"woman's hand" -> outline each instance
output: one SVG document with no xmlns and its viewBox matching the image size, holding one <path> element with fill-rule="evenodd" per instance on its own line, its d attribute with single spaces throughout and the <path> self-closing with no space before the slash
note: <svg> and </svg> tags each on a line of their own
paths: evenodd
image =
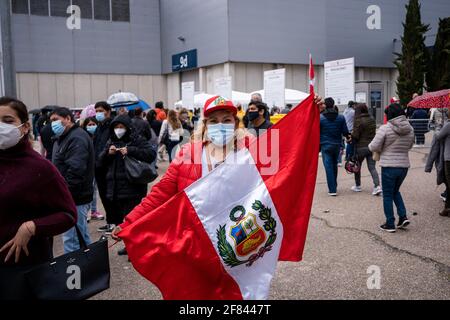
<svg viewBox="0 0 450 320">
<path fill-rule="evenodd" d="M 117 148 L 113 145 L 111 145 L 109 149 L 109 153 L 110 155 L 114 155 L 117 151 Z"/>
<path fill-rule="evenodd" d="M 126 156 L 128 154 L 128 150 L 127 147 L 124 147 L 117 150 L 124 156 Z"/>
<path fill-rule="evenodd" d="M 314 101 L 318 106 L 319 107 L 319 111 L 322 112 L 324 109 L 325 111 L 325 102 L 322 97 L 321 97 L 317 95 L 315 95 Z"/>
<path fill-rule="evenodd" d="M 36 227 L 33 221 L 29 221 L 22 224 L 19 228 L 14 238 L 5 244 L 0 250 L 0 252 L 6 251 L 9 247 L 8 253 L 5 259 L 5 263 L 11 258 L 14 253 L 15 255 L 15 263 L 18 263 L 19 261 L 20 254 L 22 250 L 25 252 L 26 256 L 29 256 L 29 252 L 27 246 L 31 238 L 31 237 L 35 235 Z"/>
<path fill-rule="evenodd" d="M 111 234 L 111 238 L 117 241 L 121 241 L 121 240 L 118 235 L 122 230 L 120 226 L 116 226 L 113 230 Z"/>
</svg>

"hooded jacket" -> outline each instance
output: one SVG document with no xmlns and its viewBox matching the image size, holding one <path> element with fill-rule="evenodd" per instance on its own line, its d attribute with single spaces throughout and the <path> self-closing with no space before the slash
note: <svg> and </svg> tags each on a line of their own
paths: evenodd
<svg viewBox="0 0 450 320">
<path fill-rule="evenodd" d="M 386 125 L 381 126 L 375 137 L 369 145 L 370 151 L 380 153 L 380 166 L 383 167 L 410 168 L 409 151 L 412 147 L 414 142 L 414 133 L 413 129 L 404 115 L 403 115 L 389 121 Z"/>
<path fill-rule="evenodd" d="M 107 143 L 99 158 L 102 166 L 106 169 L 106 196 L 110 201 L 118 200 L 144 198 L 147 192 L 147 185 L 133 183 L 128 180 L 126 173 L 124 157 L 119 151 L 112 155 L 109 154 L 109 148 L 113 145 L 117 148 L 127 147 L 128 152 L 127 156 L 149 163 L 153 162 L 156 157 L 156 153 L 148 141 L 134 133 L 132 122 L 128 115 L 120 115 L 111 122 L 110 129 L 110 139 Z M 114 127 L 119 123 L 123 124 L 127 130 L 126 134 L 120 139 L 114 134 Z"/>
<path fill-rule="evenodd" d="M 336 110 L 332 109 L 326 109 L 320 116 L 320 144 L 334 145 L 339 146 L 342 144 L 342 137 L 348 135 L 349 133 L 346 122 L 344 116 L 340 115 Z"/>
</svg>

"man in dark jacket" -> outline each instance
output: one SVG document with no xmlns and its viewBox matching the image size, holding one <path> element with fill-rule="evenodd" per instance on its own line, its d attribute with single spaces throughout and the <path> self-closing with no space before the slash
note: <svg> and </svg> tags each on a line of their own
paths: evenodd
<svg viewBox="0 0 450 320">
<path fill-rule="evenodd" d="M 145 120 L 142 118 L 143 110 L 140 108 L 136 108 L 134 111 L 134 116 L 132 119 L 132 124 L 135 130 L 136 135 L 142 136 L 144 139 L 149 140 L 152 138 L 151 128 L 149 123 Z"/>
<path fill-rule="evenodd" d="M 249 122 L 248 129 L 252 132 L 258 137 L 264 132 L 268 129 L 272 127 L 272 123 L 268 120 L 267 120 L 266 116 L 268 113 L 268 108 L 266 104 L 261 102 L 256 102 L 252 101 L 248 107 L 248 118 Z"/>
<path fill-rule="evenodd" d="M 320 143 L 322 158 L 326 173 L 328 187 L 330 196 L 337 196 L 337 189 L 338 159 L 343 136 L 347 137 L 349 143 L 351 141 L 351 137 L 347 127 L 345 118 L 336 111 L 334 101 L 332 98 L 325 99 L 326 108 L 320 116 Z"/>
<path fill-rule="evenodd" d="M 108 226 L 110 224 L 111 210 L 111 203 L 106 196 L 106 168 L 103 168 L 99 160 L 99 156 L 104 149 L 110 137 L 111 111 L 110 105 L 104 101 L 96 102 L 95 108 L 96 112 L 96 118 L 99 123 L 93 139 L 95 154 L 95 179 L 101 201 L 105 211 L 107 224 L 97 229 L 101 232 L 109 231 Z"/>
<path fill-rule="evenodd" d="M 91 242 L 87 226 L 87 216 L 93 197 L 93 190 L 94 168 L 95 158 L 93 145 L 88 133 L 75 124 L 73 116 L 70 110 L 66 108 L 57 108 L 52 113 L 50 117 L 52 128 L 56 138 L 53 149 L 52 161 L 64 178 L 72 195 L 74 201 L 77 207 L 78 219 L 77 224 L 86 243 L 90 244 Z M 63 235 L 64 249 L 66 253 L 78 250 L 80 247 L 74 227 Z"/>
</svg>

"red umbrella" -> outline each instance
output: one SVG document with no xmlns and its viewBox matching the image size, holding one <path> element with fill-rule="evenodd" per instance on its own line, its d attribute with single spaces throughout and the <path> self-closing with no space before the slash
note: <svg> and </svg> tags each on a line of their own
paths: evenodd
<svg viewBox="0 0 450 320">
<path fill-rule="evenodd" d="M 417 97 L 411 101 L 408 105 L 408 107 L 419 108 L 450 108 L 450 89 L 440 90 L 440 91 L 424 93 L 423 95 Z"/>
</svg>

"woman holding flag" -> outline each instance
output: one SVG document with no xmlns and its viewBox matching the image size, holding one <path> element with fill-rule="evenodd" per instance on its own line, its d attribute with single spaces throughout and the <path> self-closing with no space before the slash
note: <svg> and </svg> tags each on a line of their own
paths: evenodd
<svg viewBox="0 0 450 320">
<path fill-rule="evenodd" d="M 235 152 L 245 146 L 251 138 L 241 129 L 239 129 L 239 119 L 237 116 L 237 109 L 231 101 L 227 101 L 218 95 L 206 101 L 203 112 L 204 118 L 193 137 L 193 142 L 184 146 L 176 158 L 171 164 L 160 182 L 153 186 L 151 191 L 136 208 L 127 215 L 123 224 L 116 227 L 112 234 L 112 238 L 116 240 L 120 240 L 118 235 L 123 228 L 133 223 L 143 216 L 151 212 L 165 203 L 175 195 L 186 188 L 224 162 L 231 152 Z M 319 96 L 315 96 L 315 102 L 319 107 L 321 111 L 325 108 L 324 100 Z"/>
</svg>

